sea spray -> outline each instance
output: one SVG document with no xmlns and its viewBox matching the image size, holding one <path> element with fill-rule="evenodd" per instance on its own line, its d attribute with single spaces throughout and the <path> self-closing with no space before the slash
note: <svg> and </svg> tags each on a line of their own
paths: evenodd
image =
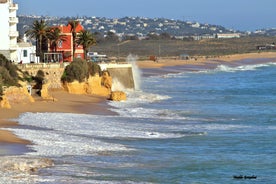
<svg viewBox="0 0 276 184">
<path fill-rule="evenodd" d="M 126 90 L 125 86 L 116 78 L 113 78 L 112 81 L 112 91 L 119 91 Z"/>
<path fill-rule="evenodd" d="M 129 54 L 126 59 L 126 61 L 132 65 L 132 70 L 134 81 L 135 90 L 139 90 L 140 89 L 141 79 L 141 72 L 137 65 L 136 66 L 136 62 L 138 58 L 138 56 L 135 56 L 131 54 Z"/>
</svg>

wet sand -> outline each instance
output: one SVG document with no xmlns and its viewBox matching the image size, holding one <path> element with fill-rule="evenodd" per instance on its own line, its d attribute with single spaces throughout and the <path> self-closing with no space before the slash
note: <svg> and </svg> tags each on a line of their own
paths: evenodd
<svg viewBox="0 0 276 184">
<path fill-rule="evenodd" d="M 106 102 L 106 97 L 87 95 L 78 95 L 70 94 L 64 91 L 55 91 L 50 93 L 57 101 L 49 100 L 43 100 L 39 98 L 34 99 L 37 100 L 33 103 L 21 104 L 12 104 L 12 109 L 0 109 L 0 128 L 2 128 L 14 126 L 18 126 L 18 123 L 12 120 L 19 117 L 19 115 L 25 112 L 60 112 L 67 113 L 90 114 L 112 114 L 114 113 L 108 110 L 108 106 Z M 23 140 L 17 137 L 12 133 L 8 131 L 4 130 L 0 130 L 0 148 L 2 144 L 31 144 L 31 141 L 27 140 Z"/>
</svg>

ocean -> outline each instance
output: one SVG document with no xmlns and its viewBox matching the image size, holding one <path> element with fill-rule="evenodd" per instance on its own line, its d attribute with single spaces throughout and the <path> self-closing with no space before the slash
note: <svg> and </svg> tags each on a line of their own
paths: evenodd
<svg viewBox="0 0 276 184">
<path fill-rule="evenodd" d="M 53 167 L 41 169 L 36 173 L 17 176 L 1 173 L 0 183 L 28 183 L 61 184 L 119 183 L 130 184 L 150 183 L 179 184 L 212 184 L 216 183 L 239 184 L 258 183 L 272 184 L 276 182 L 276 65 L 268 60 L 242 60 L 242 64 L 213 66 L 208 69 L 201 68 L 188 70 L 184 66 L 168 67 L 157 72 L 153 69 L 143 69 L 138 90 L 127 92 L 128 100 L 124 102 L 108 102 L 111 110 L 119 115 L 85 115 L 62 113 L 24 113 L 18 119 L 21 126 L 10 129 L 21 137 L 26 139 L 33 140 L 34 144 L 29 146 L 32 151 L 28 152 L 23 156 L 32 158 L 45 157 L 52 159 L 56 163 Z M 244 179 L 236 179 L 232 176 L 255 176 L 258 178 Z"/>
</svg>

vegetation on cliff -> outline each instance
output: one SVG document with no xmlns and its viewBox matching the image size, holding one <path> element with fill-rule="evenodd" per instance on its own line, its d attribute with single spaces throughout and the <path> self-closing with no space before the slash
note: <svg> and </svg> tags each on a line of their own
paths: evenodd
<svg viewBox="0 0 276 184">
<path fill-rule="evenodd" d="M 40 71 L 37 72 L 36 76 L 32 76 L 27 73 L 28 72 L 23 72 L 20 70 L 18 68 L 15 64 L 8 60 L 7 59 L 4 55 L 0 54 L 0 97 L 3 93 L 3 87 L 9 87 L 13 86 L 20 87 L 20 81 L 31 83 L 34 82 L 35 84 L 34 88 L 39 89 L 41 89 L 43 81 L 44 81 L 44 72 L 40 70 Z"/>
<path fill-rule="evenodd" d="M 17 68 L 11 61 L 7 60 L 5 56 L 1 54 L 0 55 L 0 95 L 1 95 L 3 91 L 2 92 L 3 86 L 18 86 L 18 77 Z"/>
<path fill-rule="evenodd" d="M 99 74 L 100 77 L 101 75 L 101 70 L 99 65 L 95 63 L 91 62 L 87 62 L 83 60 L 79 59 L 75 59 L 71 64 L 65 67 L 64 73 L 61 79 L 64 82 L 72 82 L 75 80 L 82 82 L 89 78 L 89 76 L 93 76 L 97 74 Z"/>
</svg>

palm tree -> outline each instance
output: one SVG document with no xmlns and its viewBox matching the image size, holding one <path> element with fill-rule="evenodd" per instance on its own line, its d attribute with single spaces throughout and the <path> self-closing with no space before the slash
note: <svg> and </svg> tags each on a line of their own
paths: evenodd
<svg viewBox="0 0 276 184">
<path fill-rule="evenodd" d="M 57 50 L 57 46 L 60 41 L 66 41 L 66 36 L 61 34 L 61 30 L 57 27 L 53 27 L 55 28 L 50 29 L 48 33 L 48 40 L 49 38 L 51 48 L 53 48 L 56 53 Z"/>
<path fill-rule="evenodd" d="M 31 37 L 29 38 L 34 38 L 36 41 L 36 55 L 39 56 L 40 56 L 40 62 L 42 61 L 43 55 L 43 48 L 42 50 L 43 42 L 48 39 L 44 39 L 47 38 L 47 33 L 48 27 L 47 23 L 43 20 L 41 18 L 40 22 L 39 20 L 34 21 L 31 29 L 30 29 L 25 32 L 27 36 Z"/>
<path fill-rule="evenodd" d="M 87 55 L 88 51 L 91 46 L 96 44 L 96 41 L 91 32 L 86 30 L 82 30 L 78 35 L 76 41 L 76 42 L 78 45 L 82 45 L 84 50 L 84 55 L 86 61 L 87 59 Z"/>
<path fill-rule="evenodd" d="M 76 29 L 79 24 L 80 24 L 79 21 L 74 20 L 70 20 L 68 23 L 68 25 L 72 26 L 71 27 L 71 31 L 73 39 L 73 59 L 75 56 L 75 50 L 76 42 L 77 34 Z"/>
</svg>

